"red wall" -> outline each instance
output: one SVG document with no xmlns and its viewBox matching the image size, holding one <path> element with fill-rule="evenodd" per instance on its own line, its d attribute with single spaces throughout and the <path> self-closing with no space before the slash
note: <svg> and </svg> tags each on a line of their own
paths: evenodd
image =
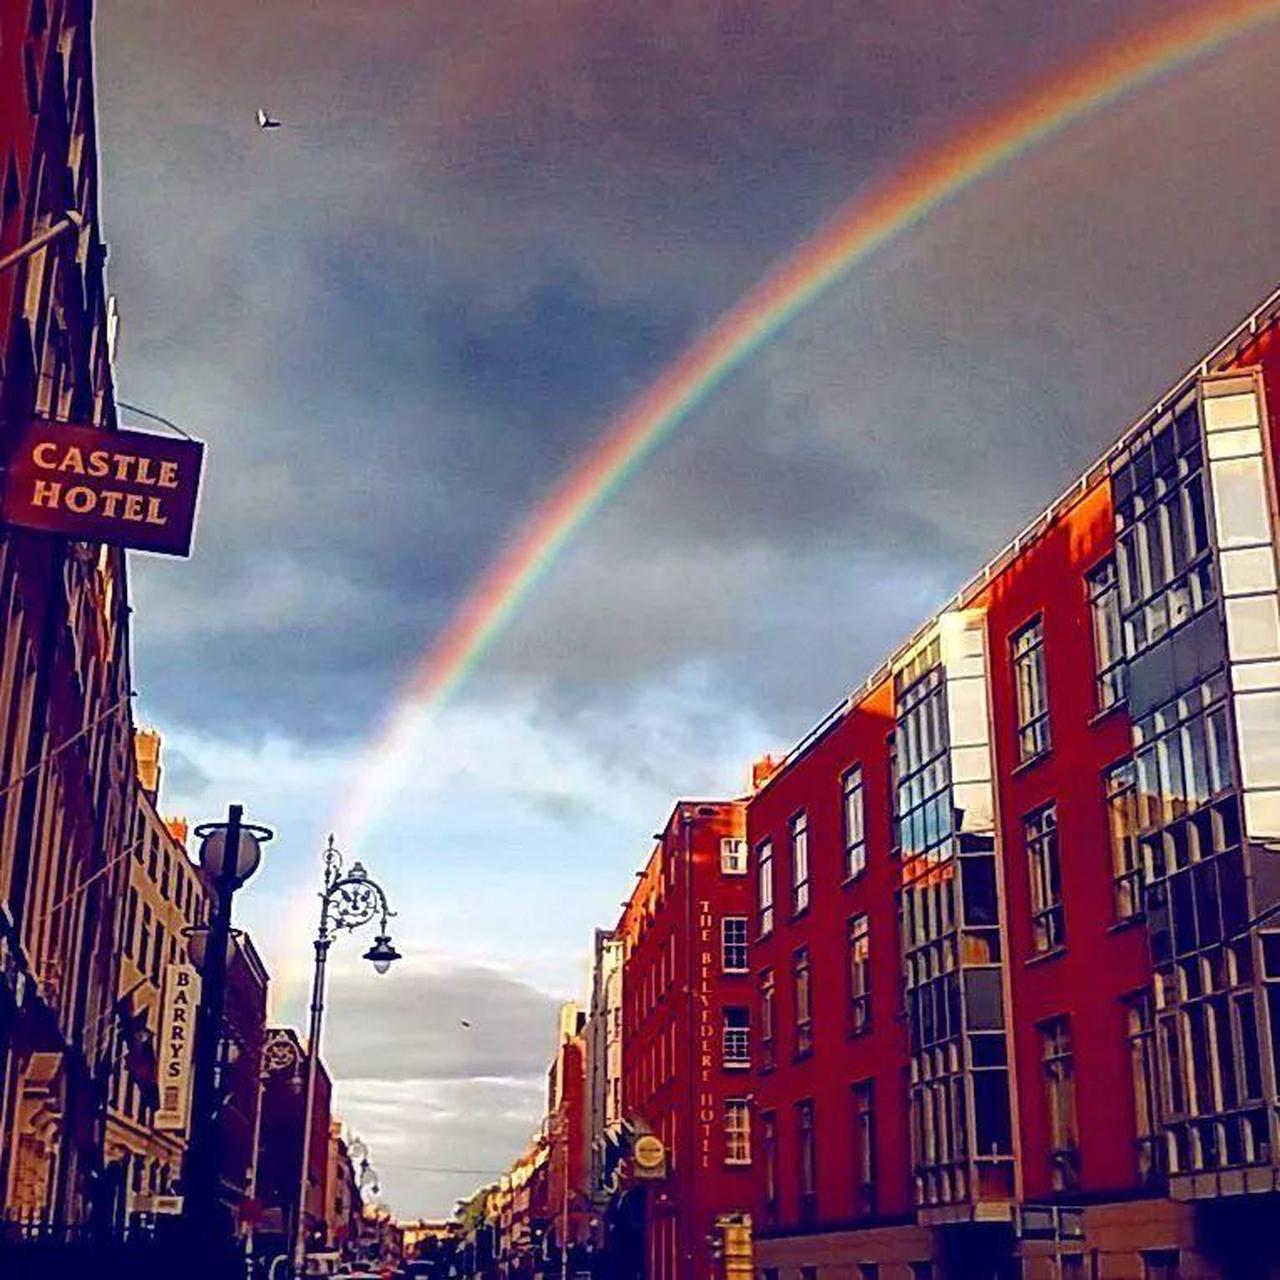
<svg viewBox="0 0 1280 1280">
<path fill-rule="evenodd" d="M 747 831 L 752 854 L 752 966 L 756 993 L 762 971 L 773 968 L 776 993 L 775 1068 L 756 1074 L 756 1163 L 760 1163 L 761 1114 L 773 1110 L 777 1120 L 778 1230 L 796 1227 L 800 1216 L 795 1105 L 806 1098 L 814 1101 L 817 1169 L 817 1225 L 850 1222 L 857 1215 L 852 1084 L 872 1079 L 875 1117 L 876 1219 L 908 1215 L 911 1199 L 905 1076 L 908 1050 L 902 1006 L 901 966 L 895 893 L 898 867 L 890 855 L 890 802 L 886 740 L 893 727 L 891 686 L 887 681 L 756 793 L 747 806 Z M 867 1032 L 849 1034 L 846 926 L 851 916 L 868 914 L 870 939 L 871 1015 Z M 866 871 L 851 881 L 844 882 L 843 773 L 861 762 L 868 846 Z M 814 1052 L 799 1061 L 793 1057 L 794 999 L 793 954 L 802 945 L 810 949 Z M 798 918 L 791 914 L 790 819 L 801 809 L 807 810 L 810 905 Z M 773 839 L 773 934 L 757 942 L 756 849 L 765 838 Z M 757 1180 L 757 1222 L 769 1231 L 762 1168 Z"/>
<path fill-rule="evenodd" d="M 1104 800 L 1103 770 L 1130 754 L 1130 725 L 1123 705 L 1097 715 L 1094 650 L 1085 574 L 1114 549 L 1109 483 L 1104 482 L 1087 494 L 996 578 L 987 592 L 990 685 L 1007 926 L 1023 1198 L 1042 1201 L 1051 1194 L 1047 1106 L 1038 1023 L 1061 1014 L 1070 1015 L 1075 1066 L 1081 1189 L 1086 1192 L 1120 1192 L 1138 1185 L 1132 1092 L 1122 997 L 1149 984 L 1150 976 L 1145 930 L 1140 922 L 1117 924 L 1112 897 L 1112 866 Z M 1066 944 L 1060 952 L 1037 956 L 1032 945 L 1029 871 L 1022 817 L 1050 800 L 1056 802 Z M 1043 617 L 1051 744 L 1050 753 L 1019 769 L 1010 636 L 1039 612 Z"/>
<path fill-rule="evenodd" d="M 647 1217 L 648 1275 L 655 1280 L 711 1275 L 711 1257 L 706 1241 L 716 1214 L 750 1210 L 754 1195 L 753 1166 L 726 1166 L 722 1126 L 723 1099 L 751 1094 L 752 1073 L 723 1070 L 719 1056 L 723 1006 L 752 1006 L 752 975 L 720 972 L 720 920 L 724 915 L 751 915 L 749 876 L 725 876 L 720 871 L 721 838 L 744 834 L 744 808 L 741 803 L 684 801 L 677 805 L 631 895 L 617 928 L 628 943 L 623 975 L 623 1094 L 625 1115 L 662 1137 L 671 1155 L 669 1178 L 649 1184 Z M 704 1072 L 697 1033 L 705 1006 L 713 1028 L 711 1061 Z M 686 838 L 694 861 L 692 901 L 685 869 Z"/>
</svg>

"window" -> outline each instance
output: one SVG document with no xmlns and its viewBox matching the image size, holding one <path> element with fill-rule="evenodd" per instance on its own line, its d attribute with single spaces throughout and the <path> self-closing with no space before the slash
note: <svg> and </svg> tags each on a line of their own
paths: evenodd
<svg viewBox="0 0 1280 1280">
<path fill-rule="evenodd" d="M 866 868 L 866 842 L 863 777 L 861 765 L 856 765 L 843 774 L 842 785 L 845 853 L 844 858 L 844 873 L 847 880 L 858 875 Z"/>
<path fill-rule="evenodd" d="M 137 915 L 138 897 L 136 889 L 131 886 L 129 892 L 124 937 L 124 950 L 126 955 L 133 957 Z"/>
<path fill-rule="evenodd" d="M 795 952 L 793 961 L 795 1026 L 795 1054 L 800 1057 L 813 1049 L 813 1037 L 810 954 L 807 948 L 802 948 Z"/>
<path fill-rule="evenodd" d="M 162 924 L 157 919 L 156 923 L 151 965 L 151 979 L 154 984 L 159 985 L 161 964 L 164 958 L 165 932 Z"/>
<path fill-rule="evenodd" d="M 741 1068 L 750 1066 L 749 1025 L 749 1011 L 746 1007 L 732 1006 L 724 1008 L 723 1039 L 723 1065 L 728 1068 Z"/>
<path fill-rule="evenodd" d="M 1112 865 L 1114 910 L 1118 920 L 1130 919 L 1142 913 L 1142 869 L 1137 840 L 1138 828 L 1137 817 L 1136 772 L 1133 761 L 1129 759 L 1112 766 L 1104 775 L 1104 782 Z"/>
<path fill-rule="evenodd" d="M 867 1030 L 870 1024 L 869 922 L 867 915 L 862 914 L 852 918 L 848 924 L 849 1027 L 850 1033 L 857 1034 Z"/>
<path fill-rule="evenodd" d="M 1086 577 L 1092 618 L 1097 704 L 1099 710 L 1105 710 L 1123 701 L 1127 694 L 1117 575 L 1114 558 L 1108 557 Z"/>
<path fill-rule="evenodd" d="M 1116 554 L 1125 652 L 1130 661 L 1213 603 L 1217 594 L 1208 530 L 1198 410 L 1193 399 L 1175 415 L 1167 414 L 1128 448 L 1128 458 L 1113 470 L 1112 485 L 1118 534 Z"/>
<path fill-rule="evenodd" d="M 816 1197 L 817 1193 L 815 1133 L 814 1128 L 814 1104 L 812 1100 L 803 1100 L 796 1105 L 796 1115 L 799 1199 L 801 1220 L 806 1224 L 816 1219 Z"/>
<path fill-rule="evenodd" d="M 157 878 L 157 868 L 159 848 L 159 841 L 155 831 L 148 827 L 146 838 L 147 842 L 147 859 L 149 879 L 154 883 Z"/>
<path fill-rule="evenodd" d="M 1061 882 L 1055 805 L 1051 804 L 1024 819 L 1024 829 L 1030 871 L 1033 947 L 1037 953 L 1045 953 L 1065 944 L 1065 925 L 1061 894 Z"/>
<path fill-rule="evenodd" d="M 728 1098 L 724 1104 L 725 1160 L 727 1164 L 746 1165 L 751 1163 L 750 1140 L 749 1102 L 745 1099 Z"/>
<path fill-rule="evenodd" d="M 1179 1254 L 1176 1250 L 1156 1250 L 1142 1252 L 1143 1272 L 1143 1280 L 1179 1280 Z"/>
<path fill-rule="evenodd" d="M 763 1186 L 766 1209 L 766 1220 L 771 1225 L 776 1221 L 777 1203 L 777 1128 L 776 1113 L 767 1111 L 761 1115 L 761 1151 L 763 1167 Z"/>
<path fill-rule="evenodd" d="M 764 937 L 772 932 L 774 921 L 773 892 L 773 855 L 772 842 L 766 839 L 757 847 L 759 928 L 759 936 Z"/>
<path fill-rule="evenodd" d="M 1126 999 L 1126 1032 L 1131 1066 L 1138 1173 L 1144 1185 L 1156 1179 L 1160 1171 L 1160 1147 L 1163 1140 L 1160 1123 L 1156 1090 L 1157 1068 L 1151 992 L 1145 991 Z"/>
<path fill-rule="evenodd" d="M 722 970 L 726 972 L 745 972 L 748 966 L 747 959 L 747 917 L 732 916 L 722 918 Z"/>
<path fill-rule="evenodd" d="M 139 933 L 138 950 L 137 958 L 139 969 L 146 973 L 148 964 L 152 911 L 149 905 L 143 903 L 142 921 Z"/>
<path fill-rule="evenodd" d="M 760 975 L 760 1023 L 761 1069 L 771 1069 L 775 1062 L 775 977 L 772 969 L 766 969 Z"/>
<path fill-rule="evenodd" d="M 807 909 L 809 902 L 809 865 L 807 835 L 807 814 L 802 810 L 790 821 L 792 881 L 793 889 L 793 913 L 797 914 Z"/>
<path fill-rule="evenodd" d="M 854 1085 L 852 1091 L 854 1142 L 854 1179 L 855 1213 L 861 1215 L 874 1213 L 876 1208 L 875 1183 L 875 1152 L 873 1082 L 868 1080 Z"/>
<path fill-rule="evenodd" d="M 161 896 L 167 901 L 170 895 L 170 883 L 172 864 L 170 853 L 166 848 L 163 853 L 160 888 Z"/>
<path fill-rule="evenodd" d="M 1044 661 L 1043 618 L 1038 617 L 1013 636 L 1011 641 L 1015 680 L 1019 757 L 1020 762 L 1027 762 L 1046 752 L 1050 745 L 1046 679 Z"/>
<path fill-rule="evenodd" d="M 1051 1174 L 1055 1191 L 1073 1190 L 1078 1184 L 1078 1143 L 1072 1042 L 1069 1018 L 1063 1016 L 1044 1023 L 1039 1027 L 1049 1124 Z"/>
<path fill-rule="evenodd" d="M 746 840 L 727 837 L 721 840 L 721 869 L 724 874 L 731 875 L 744 875 L 748 872 Z"/>
</svg>

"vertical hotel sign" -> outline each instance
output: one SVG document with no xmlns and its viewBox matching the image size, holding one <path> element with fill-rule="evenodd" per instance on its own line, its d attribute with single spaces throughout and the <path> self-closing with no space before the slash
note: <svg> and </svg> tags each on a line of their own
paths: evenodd
<svg viewBox="0 0 1280 1280">
<path fill-rule="evenodd" d="M 193 965 L 173 963 L 168 966 L 161 1034 L 159 1072 L 159 1106 L 153 1119 L 156 1130 L 181 1131 L 186 1130 L 191 1096 L 191 1074 L 196 1015 L 199 999 L 199 980 Z"/>
<path fill-rule="evenodd" d="M 127 430 L 107 430 L 34 419 L 24 428 L 9 459 L 0 508 L 0 520 L 5 524 L 67 537 L 180 556 L 190 554 L 204 447 L 201 442 Z"/>
<path fill-rule="evenodd" d="M 699 961 L 697 991 L 697 1094 L 698 1098 L 697 1119 L 699 1165 L 702 1171 L 710 1171 L 712 1138 L 716 1117 L 714 1092 L 712 1086 L 716 1029 L 712 1008 L 711 993 L 714 958 L 712 932 L 714 921 L 710 900 L 699 900 L 698 916 Z"/>
</svg>

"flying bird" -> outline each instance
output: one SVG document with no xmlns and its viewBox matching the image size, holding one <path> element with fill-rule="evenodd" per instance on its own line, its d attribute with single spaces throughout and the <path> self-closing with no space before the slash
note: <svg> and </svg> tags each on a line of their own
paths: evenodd
<svg viewBox="0 0 1280 1280">
<path fill-rule="evenodd" d="M 461 1027 L 470 1029 L 472 1024 L 466 1020 L 460 1020 L 459 1024 Z"/>
<path fill-rule="evenodd" d="M 256 114 L 257 122 L 260 129 L 275 129 L 281 127 L 281 122 L 269 116 L 265 109 L 259 108 Z"/>
</svg>

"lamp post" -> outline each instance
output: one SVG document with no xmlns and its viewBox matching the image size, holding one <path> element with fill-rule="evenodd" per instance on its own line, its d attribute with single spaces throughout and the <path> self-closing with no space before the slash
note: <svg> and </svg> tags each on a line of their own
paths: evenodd
<svg viewBox="0 0 1280 1280">
<path fill-rule="evenodd" d="M 198 1011 L 190 1136 L 183 1173 L 183 1212 L 196 1237 L 208 1244 L 210 1235 L 218 1237 L 221 1164 L 218 1079 L 220 1073 L 228 945 L 232 934 L 231 915 L 233 893 L 255 873 L 261 858 L 261 844 L 273 837 L 269 828 L 244 823 L 242 805 L 231 805 L 226 823 L 205 823 L 194 832 L 201 840 L 199 861 L 214 883 L 214 910 L 208 930 L 201 933 L 202 942 L 188 941 L 193 961 L 202 972 L 202 992 Z"/>
<path fill-rule="evenodd" d="M 357 860 L 348 871 L 331 834 L 324 852 L 324 867 L 319 926 L 314 942 L 315 959 L 305 1082 L 305 1100 L 298 1199 L 293 1247 L 293 1276 L 303 1276 L 306 1248 L 306 1202 L 309 1180 L 310 1147 L 315 1097 L 315 1083 L 321 1038 L 327 953 L 337 932 L 356 930 L 377 917 L 381 920 L 374 944 L 363 954 L 382 975 L 400 955 L 391 944 L 387 920 L 392 914 L 384 891 Z"/>
<path fill-rule="evenodd" d="M 299 1093 L 302 1087 L 300 1069 L 303 1056 L 292 1034 L 281 1028 L 272 1028 L 267 1031 L 264 1041 L 258 1083 L 257 1102 L 254 1123 L 249 1180 L 247 1195 L 249 1200 L 256 1201 L 262 1114 L 266 1084 L 269 1078 L 291 1069 L 293 1073 L 291 1085 Z M 254 1265 L 254 1223 L 250 1222 L 245 1238 L 245 1254 L 246 1276 L 252 1280 Z"/>
</svg>

